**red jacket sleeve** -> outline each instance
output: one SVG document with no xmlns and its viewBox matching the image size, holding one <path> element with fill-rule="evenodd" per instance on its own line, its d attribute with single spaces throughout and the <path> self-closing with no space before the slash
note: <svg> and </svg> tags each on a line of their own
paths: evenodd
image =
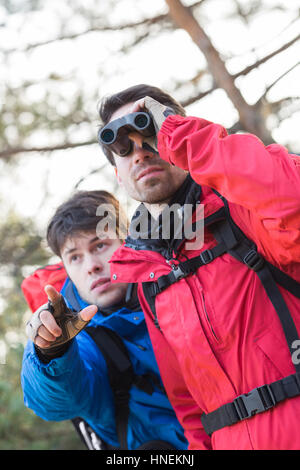
<svg viewBox="0 0 300 470">
<path fill-rule="evenodd" d="M 158 135 L 158 148 L 161 158 L 176 166 L 189 171 L 192 177 L 198 184 L 207 186 L 217 190 L 230 202 L 238 205 L 250 212 L 257 235 L 266 246 L 271 243 L 273 251 L 277 252 L 277 262 L 285 264 L 291 261 L 300 261 L 300 157 L 288 154 L 287 150 L 282 146 L 275 144 L 265 147 L 258 138 L 250 134 L 244 134 L 228 135 L 225 129 L 220 125 L 195 117 L 185 118 L 177 115 L 168 117 L 164 123 Z"/>
</svg>

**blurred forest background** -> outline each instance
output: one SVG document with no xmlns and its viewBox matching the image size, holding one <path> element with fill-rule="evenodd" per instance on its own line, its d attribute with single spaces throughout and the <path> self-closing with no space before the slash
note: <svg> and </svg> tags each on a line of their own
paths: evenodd
<svg viewBox="0 0 300 470">
<path fill-rule="evenodd" d="M 133 201 L 127 201 L 117 186 L 112 173 L 96 142 L 98 121 L 97 106 L 101 97 L 138 83 L 147 83 L 164 88 L 185 106 L 188 113 L 221 123 L 231 132 L 253 132 L 266 144 L 276 141 L 286 146 L 291 152 L 300 153 L 299 122 L 300 118 L 299 59 L 300 3 L 293 0 L 93 0 L 0 0 L 0 205 L 1 209 L 0 230 L 0 449 L 84 449 L 70 422 L 46 423 L 24 407 L 20 381 L 20 369 L 25 341 L 24 326 L 30 314 L 20 288 L 21 280 L 39 266 L 55 260 L 45 245 L 44 236 L 47 221 L 57 206 L 76 189 L 105 189 L 113 192 L 130 208 Z"/>
</svg>

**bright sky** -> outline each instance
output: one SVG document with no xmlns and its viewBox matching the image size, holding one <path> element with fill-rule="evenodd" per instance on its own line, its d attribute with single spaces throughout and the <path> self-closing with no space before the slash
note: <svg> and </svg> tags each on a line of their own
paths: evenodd
<svg viewBox="0 0 300 470">
<path fill-rule="evenodd" d="M 26 55 L 21 53 L 11 55 L 6 69 L 0 70 L 0 84 L 2 79 L 8 80 L 11 85 L 17 86 L 25 80 L 33 81 L 37 84 L 29 88 L 27 99 L 38 100 L 46 94 L 45 78 L 51 73 L 64 76 L 74 73 L 77 81 L 87 91 L 97 89 L 100 97 L 138 83 L 149 83 L 172 91 L 174 81 L 183 81 L 188 79 L 205 64 L 202 54 L 184 31 L 178 30 L 172 33 L 164 33 L 144 43 L 125 56 L 117 52 L 120 46 L 130 42 L 132 32 L 92 33 L 74 41 L 65 41 L 38 48 Z M 15 170 L 6 169 L 0 161 L 1 181 L 0 194 L 11 205 L 24 215 L 33 217 L 43 228 L 53 211 L 70 193 L 79 180 L 105 161 L 97 145 L 90 147 L 38 155 L 29 154 L 19 157 L 20 166 Z M 282 0 L 285 10 L 256 18 L 251 25 L 251 32 L 247 33 L 245 27 L 235 19 L 223 20 L 225 14 L 229 15 L 233 4 L 232 0 L 210 0 L 203 4 L 202 13 L 206 29 L 217 48 L 221 49 L 224 55 L 236 56 L 228 62 L 229 71 L 235 72 L 275 49 L 298 33 L 300 24 L 299 20 L 285 30 L 285 28 L 295 16 L 295 0 Z M 44 10 L 28 15 L 26 27 L 21 29 L 22 15 L 18 14 L 5 18 L 4 9 L 0 7 L 0 23 L 5 22 L 7 27 L 0 29 L 0 43 L 7 49 L 54 37 L 58 28 L 57 15 L 63 15 L 68 19 L 70 13 L 64 0 L 45 1 Z M 267 75 L 273 81 L 292 66 L 300 55 L 300 46 L 299 42 L 285 54 L 268 62 L 259 69 L 238 81 L 244 95 L 249 103 L 253 103 L 263 93 Z M 186 109 L 189 113 L 229 126 L 235 122 L 236 112 L 223 92 L 219 90 Z M 146 0 L 125 0 L 117 3 L 115 9 L 109 12 L 109 23 L 131 22 L 146 15 L 150 17 L 160 12 L 166 12 L 165 1 L 150 2 Z M 273 134 L 277 141 L 285 145 L 291 143 L 300 150 L 299 122 L 300 112 L 286 120 Z M 270 98 L 276 100 L 286 95 L 286 89 L 291 96 L 299 96 L 299 66 L 288 75 L 271 90 Z M 80 189 L 105 189 L 112 191 L 115 185 L 112 169 L 108 166 L 101 173 L 89 177 L 80 185 Z M 36 134 L 32 143 L 42 145 L 60 136 L 54 133 L 49 136 L 43 132 Z M 69 32 L 87 27 L 80 18 L 70 18 L 68 22 Z M 97 102 L 91 102 L 88 110 L 94 121 L 95 136 L 97 128 Z M 72 98 L 77 87 L 70 82 L 64 87 L 64 96 Z M 82 125 L 76 132 L 76 138 L 88 135 L 86 127 Z M 121 200 L 125 200 L 127 196 L 122 191 L 117 193 Z M 108 3 L 103 1 L 103 15 L 108 15 L 104 6 Z M 176 93 L 175 97 L 180 100 L 184 94 Z M 267 4 L 272 4 L 273 0 L 263 0 Z M 46 187 L 47 199 L 43 198 Z M 86 4 L 93 4 L 93 0 L 89 0 Z M 62 109 L 65 103 L 59 103 Z"/>
</svg>

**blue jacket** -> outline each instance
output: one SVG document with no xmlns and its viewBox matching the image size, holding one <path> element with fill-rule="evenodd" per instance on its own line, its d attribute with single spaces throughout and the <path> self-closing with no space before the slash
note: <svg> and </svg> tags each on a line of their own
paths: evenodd
<svg viewBox="0 0 300 470">
<path fill-rule="evenodd" d="M 30 408 L 39 416 L 45 420 L 59 421 L 72 419 L 79 416 L 90 425 L 103 441 L 113 446 L 118 446 L 114 413 L 113 395 L 109 384 L 106 363 L 99 349 L 87 332 L 83 330 L 74 338 L 65 354 L 61 357 L 52 360 L 47 364 L 40 361 L 38 357 L 33 343 L 28 341 L 24 353 L 21 377 L 25 405 Z M 133 386 L 130 392 L 128 431 L 128 449 L 135 449 L 145 442 L 153 440 L 162 440 L 168 442 L 178 449 L 187 449 L 187 442 L 184 436 L 182 428 L 178 421 L 167 397 L 160 387 L 154 387 L 154 392 L 150 395 Z M 103 325 L 117 332 L 122 338 L 128 350 L 135 374 L 141 374 L 154 373 L 161 380 L 142 311 L 132 311 L 126 308 L 122 308 L 105 317 L 99 310 L 90 322 L 89 326 Z M 82 309 L 87 305 L 80 297 L 74 285 L 72 285 L 74 294 Z M 67 279 L 61 291 L 65 297 L 67 287 L 71 281 Z M 65 298 L 68 304 L 72 307 L 67 296 Z"/>
</svg>

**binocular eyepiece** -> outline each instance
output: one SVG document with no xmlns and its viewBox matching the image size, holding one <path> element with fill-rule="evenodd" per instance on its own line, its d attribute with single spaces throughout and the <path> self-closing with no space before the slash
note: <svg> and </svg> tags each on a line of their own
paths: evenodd
<svg viewBox="0 0 300 470">
<path fill-rule="evenodd" d="M 98 142 L 113 152 L 123 157 L 129 154 L 132 149 L 132 141 L 129 139 L 128 134 L 134 131 L 139 133 L 146 137 L 155 136 L 155 131 L 154 126 L 151 118 L 149 114 L 144 112 L 136 112 L 124 116 L 109 123 L 101 129 L 99 130 L 98 137 Z"/>
</svg>

